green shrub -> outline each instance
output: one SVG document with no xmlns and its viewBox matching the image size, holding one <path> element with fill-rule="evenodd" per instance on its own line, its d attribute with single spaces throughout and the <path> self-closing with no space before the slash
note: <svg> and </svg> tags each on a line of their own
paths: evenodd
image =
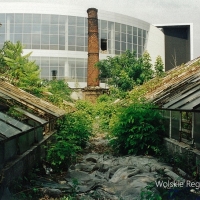
<svg viewBox="0 0 200 200">
<path fill-rule="evenodd" d="M 55 136 L 55 141 L 50 144 L 49 147 L 47 154 L 47 161 L 51 163 L 56 171 L 60 170 L 69 166 L 72 161 L 75 160 L 77 154 L 86 143 L 92 133 L 92 125 L 90 120 L 86 117 L 86 113 L 80 110 L 73 113 L 69 113 L 64 116 L 63 118 L 58 120 L 57 125 L 57 133 Z"/>
<path fill-rule="evenodd" d="M 161 139 L 160 134 L 161 136 L 163 130 L 163 126 L 161 120 L 161 116 L 158 110 L 153 109 L 150 104 L 141 104 L 132 104 L 126 107 L 119 108 L 115 116 L 111 119 L 110 128 L 110 143 L 119 153 L 130 154 L 153 154 L 158 153 L 160 144 L 161 144 Z"/>
<path fill-rule="evenodd" d="M 116 105 L 111 102 L 107 101 L 109 102 L 101 101 L 103 102 L 99 102 L 96 106 L 96 115 L 97 115 L 99 119 L 98 118 L 99 122 L 99 126 L 100 130 L 104 131 L 108 131 L 109 127 L 110 120 L 113 114 L 115 114 L 115 109 Z"/>
</svg>

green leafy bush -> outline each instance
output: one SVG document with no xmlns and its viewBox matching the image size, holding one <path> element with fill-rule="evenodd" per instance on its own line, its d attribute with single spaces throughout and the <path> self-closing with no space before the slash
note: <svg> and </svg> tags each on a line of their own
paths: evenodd
<svg viewBox="0 0 200 200">
<path fill-rule="evenodd" d="M 97 101 L 98 102 L 96 106 L 96 116 L 98 117 L 98 121 L 100 130 L 104 131 L 108 131 L 109 127 L 110 120 L 113 114 L 115 114 L 115 108 L 116 106 L 111 99 L 108 99 L 104 94 L 102 97 L 100 96 Z"/>
<path fill-rule="evenodd" d="M 57 133 L 55 136 L 55 142 L 52 142 L 49 146 L 49 148 L 47 154 L 47 161 L 51 163 L 54 167 L 55 170 L 62 169 L 60 168 L 68 167 L 72 161 L 76 158 L 77 152 L 79 152 L 85 145 L 92 133 L 92 124 L 90 120 L 86 117 L 86 113 L 84 111 L 78 110 L 77 112 L 71 113 L 66 114 L 63 118 L 58 120 L 57 125 Z"/>
<path fill-rule="evenodd" d="M 161 116 L 158 110 L 153 109 L 152 105 L 148 104 L 142 104 L 138 103 L 136 104 L 132 104 L 126 107 L 119 108 L 115 116 L 111 119 L 110 128 L 110 144 L 120 153 L 127 154 L 154 154 L 159 152 L 159 147 L 161 143 L 161 135 L 163 130 L 163 126 L 161 122 Z"/>
</svg>

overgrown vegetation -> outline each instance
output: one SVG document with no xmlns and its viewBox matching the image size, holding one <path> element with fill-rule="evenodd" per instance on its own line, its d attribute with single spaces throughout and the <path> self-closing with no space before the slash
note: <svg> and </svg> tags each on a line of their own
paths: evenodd
<svg viewBox="0 0 200 200">
<path fill-rule="evenodd" d="M 135 103 L 124 107 L 120 107 L 117 111 L 116 116 L 115 114 L 111 120 L 110 127 L 110 143 L 118 153 L 129 154 L 136 154 L 134 155 L 143 154 L 152 155 L 160 153 L 161 136 L 163 131 L 162 118 L 159 112 L 150 104 L 145 104 Z"/>
<path fill-rule="evenodd" d="M 73 162 L 74 162 L 77 156 L 77 153 L 80 152 L 83 147 L 85 147 L 87 141 L 91 135 L 92 133 L 92 122 L 85 111 L 79 110 L 75 112 L 66 114 L 62 119 L 58 120 L 57 125 L 57 132 L 55 135 L 55 140 L 53 143 L 49 144 L 47 155 L 47 160 L 54 168 L 54 170 L 59 171 L 66 170 L 69 165 Z"/>
<path fill-rule="evenodd" d="M 105 80 L 105 78 L 110 86 L 114 86 L 123 91 L 129 91 L 133 89 L 136 85 L 141 85 L 145 82 L 153 78 L 154 76 L 163 74 L 164 69 L 164 65 L 162 61 L 161 57 L 158 57 L 156 62 L 155 65 L 156 70 L 154 72 L 153 67 L 152 63 L 151 65 L 151 60 L 150 56 L 148 52 L 145 52 L 141 57 L 137 59 L 136 54 L 135 52 L 131 52 L 128 50 L 123 54 L 119 56 L 112 57 L 108 57 L 108 58 L 100 61 L 96 64 L 100 71 L 101 72 L 99 78 Z"/>
</svg>

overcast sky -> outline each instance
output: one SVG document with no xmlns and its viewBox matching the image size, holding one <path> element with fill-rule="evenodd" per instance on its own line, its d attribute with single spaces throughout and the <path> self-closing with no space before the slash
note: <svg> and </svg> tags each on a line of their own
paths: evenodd
<svg viewBox="0 0 200 200">
<path fill-rule="evenodd" d="M 147 21 L 154 24 L 155 23 L 189 23 L 195 21 L 200 21 L 200 0 L 64 0 L 66 1 L 70 1 L 70 4 L 80 6 L 81 4 L 86 8 L 91 7 L 95 7 L 99 9 L 121 13 L 126 13 L 131 16 Z"/>
</svg>

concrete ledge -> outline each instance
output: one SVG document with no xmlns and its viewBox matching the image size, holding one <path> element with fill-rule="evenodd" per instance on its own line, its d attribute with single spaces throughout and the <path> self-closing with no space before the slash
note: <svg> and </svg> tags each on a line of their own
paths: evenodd
<svg viewBox="0 0 200 200">
<path fill-rule="evenodd" d="M 196 165 L 200 165 L 200 151 L 195 148 L 191 147 L 191 146 L 186 144 L 182 142 L 180 142 L 174 139 L 164 138 L 164 143 L 167 148 L 167 149 L 171 154 L 178 153 L 185 153 L 189 152 L 194 156 L 194 160 L 196 163 Z"/>
</svg>

